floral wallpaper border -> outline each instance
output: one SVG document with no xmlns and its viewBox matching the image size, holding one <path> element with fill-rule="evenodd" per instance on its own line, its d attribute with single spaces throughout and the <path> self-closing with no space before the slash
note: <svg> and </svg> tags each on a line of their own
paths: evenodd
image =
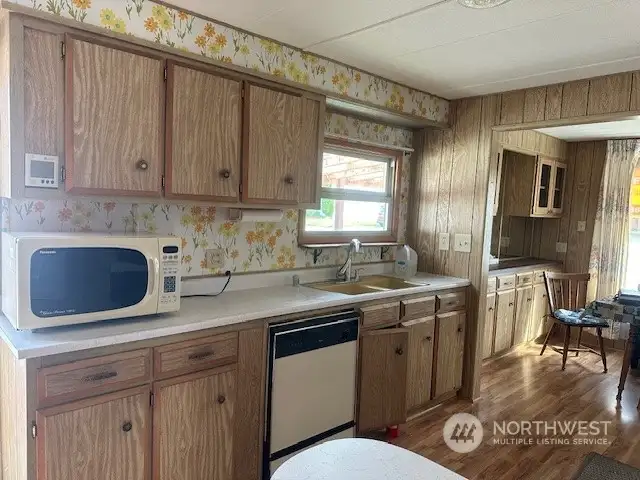
<svg viewBox="0 0 640 480">
<path fill-rule="evenodd" d="M 126 34 L 250 69 L 321 89 L 328 92 L 363 101 L 376 106 L 381 106 L 437 122 L 448 123 L 449 101 L 337 63 L 294 48 L 222 25 L 175 8 L 170 8 L 149 0 L 13 0 L 17 4 L 107 29 L 120 34 Z"/>
<path fill-rule="evenodd" d="M 402 128 L 379 124 L 340 114 L 328 112 L 325 119 L 325 135 L 360 140 L 382 145 L 412 149 L 413 132 Z"/>
</svg>

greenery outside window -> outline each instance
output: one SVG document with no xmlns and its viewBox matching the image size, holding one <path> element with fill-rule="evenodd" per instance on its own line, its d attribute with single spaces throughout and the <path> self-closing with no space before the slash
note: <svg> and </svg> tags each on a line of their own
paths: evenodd
<svg viewBox="0 0 640 480">
<path fill-rule="evenodd" d="M 341 141 L 326 139 L 323 156 L 320 210 L 304 210 L 300 220 L 299 243 L 308 245 L 321 244 L 347 243 L 353 238 L 357 238 L 364 242 L 374 243 L 393 242 L 397 241 L 398 212 L 396 199 L 398 194 L 402 152 L 374 147 L 356 145 Z"/>
</svg>

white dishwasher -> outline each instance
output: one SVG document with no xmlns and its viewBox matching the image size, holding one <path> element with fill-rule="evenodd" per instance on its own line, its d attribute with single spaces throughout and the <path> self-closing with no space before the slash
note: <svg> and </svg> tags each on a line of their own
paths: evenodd
<svg viewBox="0 0 640 480">
<path fill-rule="evenodd" d="M 328 440 L 353 437 L 355 430 L 356 366 L 359 317 L 354 310 L 336 314 L 306 319 L 300 321 L 269 327 L 269 334 L 268 375 L 267 375 L 263 478 L 267 479 L 287 459 L 303 450 Z"/>
</svg>

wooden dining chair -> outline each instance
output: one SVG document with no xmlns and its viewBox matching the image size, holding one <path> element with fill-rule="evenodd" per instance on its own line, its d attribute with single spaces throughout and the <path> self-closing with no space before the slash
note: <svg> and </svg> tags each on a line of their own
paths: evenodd
<svg viewBox="0 0 640 480">
<path fill-rule="evenodd" d="M 600 318 L 585 314 L 587 285 L 591 274 L 583 273 L 572 274 L 549 272 L 544 273 L 548 300 L 551 313 L 547 316 L 553 322 L 546 336 L 540 355 L 543 355 L 549 340 L 556 326 L 564 326 L 564 342 L 562 350 L 552 345 L 549 347 L 562 355 L 562 371 L 565 369 L 568 352 L 575 352 L 576 356 L 581 352 L 590 352 L 601 356 L 605 374 L 607 370 L 606 357 L 601 329 L 608 328 L 608 323 Z M 581 345 L 582 332 L 584 328 L 596 328 L 600 351 L 599 352 L 587 346 Z M 578 336 L 576 348 L 570 348 L 571 328 L 578 328 Z"/>
</svg>

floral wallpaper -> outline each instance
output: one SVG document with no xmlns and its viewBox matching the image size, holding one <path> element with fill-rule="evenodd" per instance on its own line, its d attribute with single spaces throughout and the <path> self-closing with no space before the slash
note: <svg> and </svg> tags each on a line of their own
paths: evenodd
<svg viewBox="0 0 640 480">
<path fill-rule="evenodd" d="M 100 27 L 122 34 L 126 34 L 243 67 L 319 88 L 331 94 L 336 94 L 439 122 L 448 123 L 449 102 L 424 92 L 406 87 L 387 80 L 275 42 L 261 38 L 149 0 L 13 0 L 18 4 Z"/>
<path fill-rule="evenodd" d="M 366 141 L 383 145 L 400 147 L 405 148 L 412 148 L 413 134 L 411 130 L 379 124 L 335 113 L 327 112 L 325 120 L 325 134 L 334 137 L 366 140 Z"/>
</svg>

